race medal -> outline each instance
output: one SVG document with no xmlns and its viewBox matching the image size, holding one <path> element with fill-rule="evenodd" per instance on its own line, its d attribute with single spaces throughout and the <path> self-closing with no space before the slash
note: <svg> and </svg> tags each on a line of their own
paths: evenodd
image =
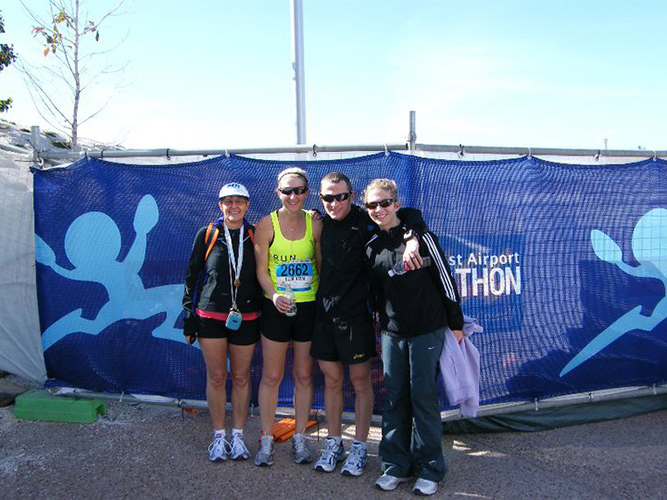
<svg viewBox="0 0 667 500">
<path fill-rule="evenodd" d="M 238 245 L 238 258 L 236 262 L 233 258 L 234 254 L 232 240 L 229 229 L 226 225 L 224 225 L 225 237 L 227 245 L 229 269 L 230 293 L 232 301 L 232 306 L 226 322 L 226 327 L 231 330 L 238 330 L 242 321 L 242 314 L 237 310 L 236 299 L 238 291 L 241 284 L 240 277 L 243 261 L 243 230 L 239 230 Z"/>
</svg>

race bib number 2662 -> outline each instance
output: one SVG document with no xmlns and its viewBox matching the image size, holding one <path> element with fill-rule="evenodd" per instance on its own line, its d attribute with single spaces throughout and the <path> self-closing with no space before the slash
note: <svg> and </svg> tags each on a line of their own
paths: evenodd
<svg viewBox="0 0 667 500">
<path fill-rule="evenodd" d="M 298 292 L 310 291 L 313 277 L 313 268 L 311 260 L 298 260 L 280 264 L 276 268 L 276 275 L 277 287 L 279 291 L 284 291 L 286 283 L 290 283 L 292 290 Z"/>
</svg>

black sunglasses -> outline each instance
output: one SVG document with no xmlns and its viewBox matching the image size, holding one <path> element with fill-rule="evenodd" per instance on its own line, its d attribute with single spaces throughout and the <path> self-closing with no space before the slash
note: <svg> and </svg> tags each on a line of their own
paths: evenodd
<svg viewBox="0 0 667 500">
<path fill-rule="evenodd" d="M 327 195 L 320 194 L 320 197 L 324 202 L 331 203 L 335 200 L 341 202 L 347 200 L 352 194 L 352 192 L 343 192 L 345 193 L 333 194 L 325 194 Z"/>
<path fill-rule="evenodd" d="M 298 187 L 286 188 L 278 188 L 279 192 L 286 196 L 290 196 L 292 194 L 301 195 L 307 192 L 309 187 L 305 186 L 296 186 Z"/>
<path fill-rule="evenodd" d="M 396 201 L 394 198 L 389 198 L 376 202 L 369 202 L 365 203 L 366 208 L 369 210 L 373 210 L 377 208 L 379 206 L 383 208 L 387 208 L 391 205 Z"/>
</svg>

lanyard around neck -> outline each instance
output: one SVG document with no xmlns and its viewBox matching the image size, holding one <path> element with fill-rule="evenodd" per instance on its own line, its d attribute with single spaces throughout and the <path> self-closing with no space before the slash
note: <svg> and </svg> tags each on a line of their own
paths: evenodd
<svg viewBox="0 0 667 500">
<path fill-rule="evenodd" d="M 242 225 L 239 231 L 239 235 L 237 257 L 236 261 L 234 258 L 233 244 L 229 228 L 223 223 L 228 252 L 228 259 L 230 270 L 230 291 L 232 299 L 232 305 L 235 309 L 237 307 L 236 298 L 240 284 L 240 275 L 243 263 L 243 227 Z"/>
</svg>

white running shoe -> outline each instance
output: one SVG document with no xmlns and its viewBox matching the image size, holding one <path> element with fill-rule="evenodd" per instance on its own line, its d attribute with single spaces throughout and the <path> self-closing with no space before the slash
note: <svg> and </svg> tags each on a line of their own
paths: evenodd
<svg viewBox="0 0 667 500">
<path fill-rule="evenodd" d="M 334 471 L 338 462 L 344 460 L 345 450 L 343 442 L 337 443 L 335 438 L 330 437 L 325 438 L 325 447 L 316 463 L 314 467 L 315 470 L 325 472 L 330 472 Z"/>
<path fill-rule="evenodd" d="M 274 440 L 272 435 L 262 435 L 261 437 L 259 450 L 255 456 L 254 462 L 258 466 L 269 466 L 273 465 L 274 445 Z"/>
<path fill-rule="evenodd" d="M 341 474 L 356 477 L 362 475 L 366 461 L 367 455 L 367 449 L 363 444 L 357 441 L 354 441 L 351 446 L 348 456 L 341 470 Z"/>
<path fill-rule="evenodd" d="M 304 434 L 300 433 L 295 433 L 292 439 L 292 445 L 294 460 L 297 464 L 303 464 L 312 462 L 313 458 L 312 453 L 308 447 L 306 441 Z"/>
<path fill-rule="evenodd" d="M 413 492 L 418 495 L 429 496 L 434 495 L 437 491 L 438 483 L 433 481 L 421 478 L 418 478 L 413 488 Z"/>
<path fill-rule="evenodd" d="M 208 448 L 209 454 L 209 460 L 213 462 L 220 461 L 225 461 L 230 451 L 230 444 L 226 441 L 224 433 L 221 435 L 215 436 Z"/>
<path fill-rule="evenodd" d="M 247 460 L 250 456 L 249 452 L 244 442 L 243 434 L 233 433 L 231 443 L 231 449 L 230 458 L 233 460 Z"/>
<path fill-rule="evenodd" d="M 396 489 L 399 484 L 410 481 L 411 478 L 407 477 L 403 478 L 396 477 L 385 473 L 377 479 L 375 483 L 376 488 L 385 491 L 391 491 Z"/>
</svg>

